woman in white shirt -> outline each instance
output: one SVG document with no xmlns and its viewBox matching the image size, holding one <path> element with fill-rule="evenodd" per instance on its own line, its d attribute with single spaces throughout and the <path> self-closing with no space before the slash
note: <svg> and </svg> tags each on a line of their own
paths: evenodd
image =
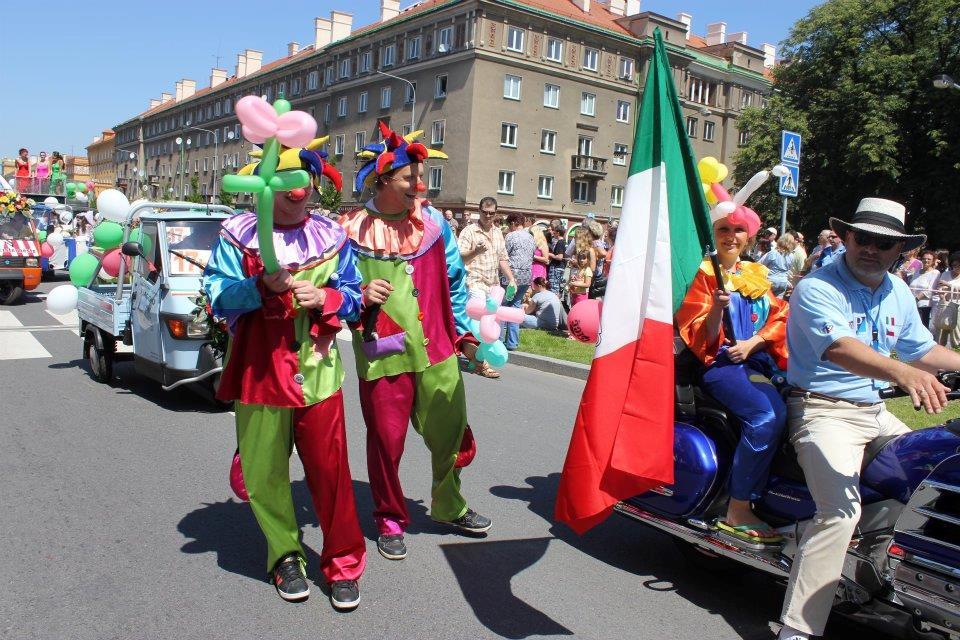
<svg viewBox="0 0 960 640">
<path fill-rule="evenodd" d="M 917 301 L 918 310 L 924 326 L 929 326 L 930 317 L 932 308 L 931 303 L 933 292 L 940 277 L 940 272 L 934 268 L 936 257 L 934 250 L 926 249 L 920 255 L 921 267 L 911 280 L 909 285 Z"/>
<path fill-rule="evenodd" d="M 957 320 L 960 307 L 960 251 L 950 253 L 948 263 L 949 269 L 943 272 L 934 288 L 938 290 L 937 296 L 939 299 L 934 307 L 930 327 L 935 338 L 939 344 L 953 348 L 960 346 L 960 331 Z"/>
</svg>

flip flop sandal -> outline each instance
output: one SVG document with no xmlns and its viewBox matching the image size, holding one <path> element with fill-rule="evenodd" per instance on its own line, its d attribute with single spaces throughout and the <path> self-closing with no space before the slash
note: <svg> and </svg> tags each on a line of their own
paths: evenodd
<svg viewBox="0 0 960 640">
<path fill-rule="evenodd" d="M 759 523 L 744 525 L 732 526 L 721 520 L 716 523 L 716 528 L 720 531 L 739 540 L 751 543 L 772 546 L 780 545 L 784 540 L 782 536 L 778 534 L 767 523 Z M 755 535 L 750 532 L 760 533 L 760 535 Z"/>
<path fill-rule="evenodd" d="M 484 364 L 477 368 L 475 372 L 476 374 L 486 378 L 493 379 L 499 379 L 501 376 L 500 372 L 497 371 L 488 365 Z"/>
</svg>

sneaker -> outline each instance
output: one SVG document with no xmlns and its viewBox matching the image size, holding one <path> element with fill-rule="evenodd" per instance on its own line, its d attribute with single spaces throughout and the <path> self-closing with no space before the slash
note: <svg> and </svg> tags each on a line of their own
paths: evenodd
<svg viewBox="0 0 960 640">
<path fill-rule="evenodd" d="M 345 611 L 354 609 L 360 604 L 360 596 L 358 582 L 355 580 L 342 580 L 331 583 L 330 588 L 330 600 L 333 607 L 338 610 Z"/>
<path fill-rule="evenodd" d="M 492 521 L 488 518 L 483 516 L 468 508 L 465 514 L 459 518 L 453 521 L 436 521 L 441 523 L 451 525 L 465 532 L 473 534 L 478 534 L 487 532 L 492 527 Z"/>
<path fill-rule="evenodd" d="M 300 555 L 296 554 L 289 554 L 279 560 L 273 571 L 272 579 L 278 594 L 282 599 L 289 601 L 301 601 L 307 599 L 309 595 L 309 588 L 302 568 Z"/>
<path fill-rule="evenodd" d="M 380 554 L 384 557 L 391 560 L 401 560 L 406 557 L 407 551 L 402 534 L 395 534 L 391 535 L 380 535 L 377 542 L 377 547 Z"/>
</svg>

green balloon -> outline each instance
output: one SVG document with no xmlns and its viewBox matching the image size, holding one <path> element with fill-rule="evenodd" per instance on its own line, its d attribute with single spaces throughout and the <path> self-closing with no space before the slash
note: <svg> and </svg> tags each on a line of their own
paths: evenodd
<svg viewBox="0 0 960 640">
<path fill-rule="evenodd" d="M 103 221 L 95 227 L 93 231 L 93 237 L 95 244 L 106 249 L 111 249 L 120 245 L 123 238 L 123 228 L 120 224 L 110 221 Z"/>
<path fill-rule="evenodd" d="M 38 240 L 42 243 L 46 241 L 47 235 L 47 231 L 43 230 L 39 231 L 38 232 Z"/>
<path fill-rule="evenodd" d="M 86 193 L 88 189 L 87 188 L 86 184 L 81 182 L 82 183 L 76 183 L 76 189 L 82 193 Z"/>
<path fill-rule="evenodd" d="M 99 262 L 97 258 L 90 253 L 84 253 L 79 255 L 70 262 L 69 269 L 69 276 L 72 283 L 78 287 L 87 287 L 92 283 L 94 275 L 99 269 Z"/>
<path fill-rule="evenodd" d="M 140 243 L 143 249 L 143 253 L 148 256 L 151 254 L 152 246 L 152 241 L 150 237 L 144 234 L 140 228 L 138 228 L 131 231 L 128 242 L 135 242 Z"/>
</svg>

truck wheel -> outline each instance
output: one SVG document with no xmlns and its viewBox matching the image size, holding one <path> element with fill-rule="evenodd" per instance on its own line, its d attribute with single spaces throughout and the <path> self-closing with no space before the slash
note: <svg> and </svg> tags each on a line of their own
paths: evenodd
<svg viewBox="0 0 960 640">
<path fill-rule="evenodd" d="M 22 283 L 18 281 L 5 280 L 0 282 L 0 305 L 13 305 L 20 297 L 24 291 Z"/>
<path fill-rule="evenodd" d="M 112 380 L 113 374 L 113 353 L 104 348 L 99 330 L 95 329 L 89 329 L 87 341 L 87 355 L 93 379 L 101 383 L 108 383 Z"/>
</svg>

